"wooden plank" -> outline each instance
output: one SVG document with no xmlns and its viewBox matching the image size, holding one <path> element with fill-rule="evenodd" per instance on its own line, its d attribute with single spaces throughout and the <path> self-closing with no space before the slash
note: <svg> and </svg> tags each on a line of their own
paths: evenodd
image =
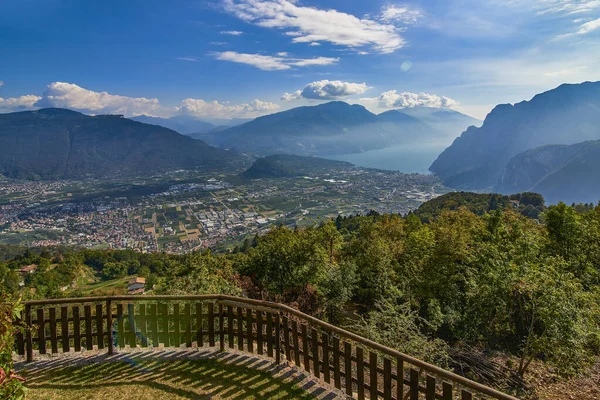
<svg viewBox="0 0 600 400">
<path fill-rule="evenodd" d="M 148 346 L 147 327 L 146 304 L 139 304 L 139 305 L 138 328 L 140 332 L 141 340 L 141 347 L 145 348 L 146 347 Z"/>
<path fill-rule="evenodd" d="M 108 353 L 109 355 L 113 354 L 114 350 L 113 324 L 112 302 L 109 298 L 106 302 L 107 329 L 108 333 Z"/>
<path fill-rule="evenodd" d="M 332 339 L 333 351 L 333 361 L 334 381 L 334 385 L 337 389 L 341 389 L 341 377 L 340 354 L 340 342 L 338 337 L 334 336 Z"/>
<path fill-rule="evenodd" d="M 362 348 L 357 346 L 356 349 L 357 380 L 358 398 L 360 400 L 365 400 L 365 392 L 364 369 L 364 352 Z"/>
<path fill-rule="evenodd" d="M 246 320 L 247 342 L 247 348 L 248 352 L 252 353 L 254 352 L 253 347 L 254 349 L 253 343 L 254 339 L 253 338 L 253 314 L 251 309 L 246 309 Z"/>
<path fill-rule="evenodd" d="M 241 352 L 242 351 L 244 350 L 243 341 L 243 311 L 241 307 L 237 307 L 236 315 L 237 329 L 237 340 L 238 348 Z"/>
<path fill-rule="evenodd" d="M 410 370 L 410 400 L 418 400 L 419 394 L 419 371 L 416 370 L 412 368 Z"/>
<path fill-rule="evenodd" d="M 31 305 L 25 305 L 25 313 L 24 317 L 26 330 L 25 335 L 26 358 L 27 362 L 31 362 L 33 359 L 33 349 L 32 326 Z"/>
<path fill-rule="evenodd" d="M 256 320 L 257 342 L 257 351 L 259 355 L 262 355 L 264 351 L 263 334 L 263 312 L 261 311 L 257 311 L 256 314 Z"/>
<path fill-rule="evenodd" d="M 352 357 L 351 359 L 352 352 L 352 348 L 350 343 L 344 341 L 344 364 L 345 384 L 346 394 L 351 397 L 353 393 L 352 372 Z"/>
<path fill-rule="evenodd" d="M 98 349 L 103 349 L 104 347 L 104 341 L 103 318 L 103 305 L 101 304 L 96 304 L 96 313 L 95 317 L 96 325 L 96 333 L 97 339 Z"/>
<path fill-rule="evenodd" d="M 436 390 L 436 378 L 430 375 L 426 375 L 426 400 L 435 400 Z"/>
<path fill-rule="evenodd" d="M 208 305 L 208 318 L 209 340 L 209 345 L 212 347 L 216 346 L 215 345 L 215 337 L 214 316 L 214 303 L 210 302 Z"/>
<path fill-rule="evenodd" d="M 320 378 L 320 374 L 319 351 L 319 346 L 318 333 L 317 329 L 313 328 L 311 330 L 312 356 L 313 362 L 313 375 L 318 379 Z"/>
<path fill-rule="evenodd" d="M 68 306 L 61 306 L 61 334 L 62 350 L 64 354 L 70 351 L 69 329 L 68 312 Z"/>
<path fill-rule="evenodd" d="M 53 354 L 58 353 L 57 329 L 56 308 L 52 306 L 49 310 L 49 323 L 50 333 L 51 351 Z"/>
<path fill-rule="evenodd" d="M 202 303 L 200 302 L 196 302 L 195 306 L 196 314 L 195 313 L 196 319 L 196 339 L 197 347 L 202 347 L 204 346 L 203 339 L 203 328 L 202 307 Z M 222 307 L 222 305 L 219 306 Z"/>
<path fill-rule="evenodd" d="M 186 347 L 192 347 L 192 342 L 191 327 L 192 323 L 191 314 L 191 306 L 189 302 L 187 302 L 184 306 L 184 334 Z"/>
<path fill-rule="evenodd" d="M 396 372 L 397 378 L 396 385 L 396 399 L 400 400 L 404 399 L 404 363 L 402 359 L 398 358 L 396 360 L 396 366 L 397 370 Z"/>
<path fill-rule="evenodd" d="M 323 358 L 322 362 L 323 368 L 324 379 L 327 384 L 331 382 L 330 374 L 330 370 L 329 347 L 329 337 L 324 331 L 321 336 L 322 338 L 322 348 Z"/>
<path fill-rule="evenodd" d="M 219 336 L 220 350 L 223 351 L 225 350 L 225 341 L 224 320 L 224 316 L 223 305 L 219 303 Z"/>
<path fill-rule="evenodd" d="M 156 303 L 153 303 L 148 306 L 148 311 L 149 317 L 148 315 L 150 334 L 149 332 L 149 337 L 154 348 L 158 347 L 160 339 L 158 325 L 158 307 Z"/>
<path fill-rule="evenodd" d="M 267 347 L 267 353 L 268 357 L 273 357 L 273 327 L 272 314 L 268 311 L 266 315 L 267 321 L 266 327 Z"/>
<path fill-rule="evenodd" d="M 308 338 L 307 327 L 306 323 L 301 325 L 302 345 L 303 357 L 304 365 L 304 369 L 308 372 L 310 372 L 310 357 L 308 343 Z"/>
<path fill-rule="evenodd" d="M 233 314 L 233 309 L 231 306 L 227 306 L 227 310 L 228 330 L 228 347 L 233 349 L 234 345 L 234 334 L 233 323 L 234 319 Z"/>
<path fill-rule="evenodd" d="M 81 327 L 80 314 L 80 310 L 79 306 L 73 306 L 72 308 L 73 318 L 74 348 L 76 352 L 81 351 Z"/>
<path fill-rule="evenodd" d="M 383 383 L 384 387 L 384 400 L 392 400 L 392 374 L 391 370 L 392 366 L 392 363 L 390 359 L 386 357 L 383 361 L 384 365 Z"/>
<path fill-rule="evenodd" d="M 173 306 L 173 324 L 174 328 L 173 335 L 173 345 L 176 347 L 180 347 L 181 343 L 180 319 L 180 307 L 179 303 L 174 303 Z"/>
<path fill-rule="evenodd" d="M 275 359 L 277 365 L 281 362 L 281 340 L 280 329 L 281 325 L 280 314 L 278 313 L 275 317 L 275 349 L 274 347 L 275 355 Z"/>
<path fill-rule="evenodd" d="M 370 372 L 370 377 L 369 381 L 370 389 L 370 399 L 376 400 L 378 396 L 378 375 L 377 366 L 378 358 L 376 352 L 370 352 L 369 356 Z"/>
<path fill-rule="evenodd" d="M 290 333 L 288 317 L 284 315 L 282 318 L 282 323 L 284 339 L 284 349 L 286 357 L 286 361 L 290 362 L 291 360 L 290 343 Z"/>
<path fill-rule="evenodd" d="M 133 303 L 129 303 L 127 306 L 128 328 L 128 342 L 131 348 L 136 348 L 137 344 L 136 326 L 135 315 L 135 307 Z"/>
<path fill-rule="evenodd" d="M 44 308 L 38 308 L 37 311 L 38 338 L 39 354 L 46 354 L 46 342 L 45 329 L 45 325 Z"/>
<path fill-rule="evenodd" d="M 298 333 L 297 321 L 296 320 L 292 320 L 292 338 L 294 349 L 294 361 L 296 365 L 296 366 L 300 367 L 301 366 L 300 359 L 299 342 Z"/>
<path fill-rule="evenodd" d="M 443 388 L 442 395 L 442 400 L 453 400 L 453 388 L 452 384 L 445 382 L 443 382 L 442 387 Z"/>
<path fill-rule="evenodd" d="M 160 303 L 159 308 L 161 312 L 162 338 L 164 347 L 170 347 L 172 343 L 171 340 L 170 328 L 169 323 L 170 323 L 169 316 L 169 306 L 167 302 L 165 302 L 161 304 Z"/>
<path fill-rule="evenodd" d="M 117 307 L 117 339 L 119 348 L 124 348 L 125 344 L 125 336 L 124 325 L 123 304 L 118 302 Z"/>
<path fill-rule="evenodd" d="M 472 400 L 473 398 L 473 394 L 465 390 L 462 390 L 461 393 L 461 400 Z"/>
<path fill-rule="evenodd" d="M 92 320 L 92 316 L 91 305 L 84 305 L 84 312 L 85 330 L 86 350 L 93 350 L 93 341 Z"/>
</svg>

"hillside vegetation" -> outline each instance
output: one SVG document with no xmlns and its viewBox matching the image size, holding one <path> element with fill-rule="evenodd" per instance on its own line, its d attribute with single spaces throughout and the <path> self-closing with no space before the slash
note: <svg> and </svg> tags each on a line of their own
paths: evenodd
<svg viewBox="0 0 600 400">
<path fill-rule="evenodd" d="M 172 294 L 225 293 L 289 303 L 303 311 L 343 326 L 401 351 L 526 398 L 536 398 L 532 368 L 543 368 L 557 380 L 566 382 L 573 377 L 586 375 L 600 353 L 600 207 L 556 205 L 545 208 L 537 219 L 526 217 L 511 206 L 486 211 L 484 197 L 464 195 L 466 206 L 430 212 L 426 224 L 417 216 L 376 215 L 341 218 L 303 229 L 273 228 L 266 234 L 247 241 L 232 254 L 219 255 L 208 251 L 187 255 L 141 254 L 130 251 L 24 251 L 0 264 L 1 290 L 21 294 L 26 298 L 81 296 L 83 292 L 76 288 L 61 292 L 60 288 L 76 279 L 83 265 L 90 267 L 103 280 L 114 280 L 130 275 L 146 276 L 155 293 Z M 40 269 L 26 278 L 24 288 L 19 287 L 18 267 L 36 263 Z M 574 389 L 573 398 L 594 398 L 595 394 Z M 495 374 L 482 373 L 482 365 Z M 532 206 L 538 197 L 531 196 Z"/>
</svg>

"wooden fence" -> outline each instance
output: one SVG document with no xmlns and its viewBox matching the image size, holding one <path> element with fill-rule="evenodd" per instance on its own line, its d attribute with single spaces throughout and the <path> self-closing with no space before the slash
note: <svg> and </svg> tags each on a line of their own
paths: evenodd
<svg viewBox="0 0 600 400">
<path fill-rule="evenodd" d="M 279 364 L 283 359 L 358 399 L 413 400 L 489 399 L 512 400 L 516 398 L 376 343 L 281 304 L 222 295 L 200 295 L 196 296 L 122 296 L 26 301 L 23 320 L 16 322 L 26 326 L 25 333 L 16 336 L 16 350 L 19 355 L 26 355 L 27 362 L 33 360 L 34 350 L 41 354 L 100 349 L 105 349 L 112 354 L 116 348 L 135 347 L 218 347 L 223 351 L 228 348 L 271 357 Z"/>
</svg>

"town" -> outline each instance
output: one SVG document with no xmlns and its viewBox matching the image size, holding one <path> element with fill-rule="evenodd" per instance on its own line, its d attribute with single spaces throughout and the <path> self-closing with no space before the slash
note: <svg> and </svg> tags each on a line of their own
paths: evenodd
<svg viewBox="0 0 600 400">
<path fill-rule="evenodd" d="M 112 186 L 100 181 L 79 181 L 33 182 L 3 180 L 0 192 L 0 243 L 21 244 L 32 246 L 73 246 L 90 248 L 133 249 L 144 252 L 165 251 L 171 253 L 186 253 L 209 247 L 224 251 L 232 248 L 247 237 L 265 232 L 274 224 L 284 224 L 288 226 L 305 226 L 342 215 L 365 214 L 371 210 L 381 213 L 405 214 L 415 209 L 422 203 L 449 191 L 432 175 L 407 174 L 354 167 L 333 169 L 322 176 L 305 176 L 248 180 L 230 176 L 215 176 L 183 171 L 157 177 L 149 182 L 114 182 Z"/>
</svg>

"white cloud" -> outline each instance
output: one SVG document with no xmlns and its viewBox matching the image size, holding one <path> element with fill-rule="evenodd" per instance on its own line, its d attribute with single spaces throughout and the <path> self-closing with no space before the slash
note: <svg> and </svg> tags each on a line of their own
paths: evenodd
<svg viewBox="0 0 600 400">
<path fill-rule="evenodd" d="M 310 45 L 308 46 L 314 46 L 312 47 L 316 46 L 320 46 L 322 45 L 318 42 L 312 42 L 308 44 Z"/>
<path fill-rule="evenodd" d="M 581 34 L 580 35 L 589 33 L 598 29 L 600 29 L 600 18 L 585 23 L 580 26 L 578 32 L 577 30 L 577 34 Z"/>
<path fill-rule="evenodd" d="M 340 99 L 353 95 L 359 95 L 364 93 L 370 88 L 364 83 L 354 83 L 338 81 L 321 80 L 307 84 L 302 90 L 298 90 L 292 93 L 284 93 L 280 99 L 286 101 L 291 101 L 303 98 L 306 99 L 327 100 Z"/>
<path fill-rule="evenodd" d="M 219 33 L 226 35 L 238 36 L 243 34 L 244 32 L 233 30 L 230 30 L 226 31 L 222 31 Z"/>
<path fill-rule="evenodd" d="M 406 108 L 421 107 L 444 108 L 452 108 L 458 106 L 459 102 L 444 96 L 439 96 L 434 94 L 405 92 L 399 93 L 395 90 L 391 90 L 383 93 L 377 98 L 372 98 L 360 99 L 363 101 L 370 101 L 377 100 L 379 108 Z"/>
<path fill-rule="evenodd" d="M 198 61 L 198 59 L 194 57 L 176 57 L 176 59 L 181 61 L 196 62 Z"/>
<path fill-rule="evenodd" d="M 275 70 L 285 70 L 290 69 L 295 66 L 300 67 L 316 65 L 330 65 L 338 62 L 340 58 L 319 57 L 311 59 L 306 59 L 290 58 L 283 56 L 268 56 L 257 54 L 249 54 L 239 53 L 232 51 L 223 52 L 213 53 L 216 59 L 251 65 L 257 68 L 270 71 Z"/>
<path fill-rule="evenodd" d="M 0 86 L 1 88 L 4 84 L 4 82 L 0 80 Z"/>
<path fill-rule="evenodd" d="M 405 42 L 400 35 L 401 30 L 395 24 L 379 20 L 358 17 L 332 9 L 327 10 L 310 7 L 299 6 L 297 0 L 224 0 L 224 9 L 242 20 L 266 28 L 272 28 L 286 30 L 285 34 L 293 37 L 292 42 L 297 43 L 311 43 L 325 41 L 338 45 L 353 48 L 368 46 L 378 53 L 390 53 L 404 46 Z"/>
<path fill-rule="evenodd" d="M 554 13 L 561 14 L 566 14 L 570 15 L 575 14 L 589 13 L 600 8 L 600 0 L 533 0 L 535 6 L 540 14 Z"/>
<path fill-rule="evenodd" d="M 229 43 L 227 42 L 210 42 L 209 44 L 219 46 L 226 45 Z"/>
<path fill-rule="evenodd" d="M 137 115 L 142 114 L 153 115 L 160 110 L 160 105 L 158 99 L 150 99 L 142 97 L 136 98 L 110 94 L 106 92 L 97 92 L 83 88 L 75 84 L 63 82 L 52 82 L 47 88 L 42 97 L 35 105 L 37 107 L 56 107 L 73 109 L 94 114 L 114 113 L 128 115 Z"/>
<path fill-rule="evenodd" d="M 273 103 L 260 101 L 256 99 L 246 104 L 231 105 L 228 103 L 221 103 L 217 101 L 205 101 L 201 99 L 195 99 L 189 98 L 182 101 L 179 107 L 175 111 L 181 114 L 192 115 L 198 117 L 223 118 L 250 118 L 274 112 L 279 109 L 279 105 Z"/>
<path fill-rule="evenodd" d="M 558 77 L 570 77 L 578 74 L 587 69 L 587 66 L 578 66 L 580 67 L 576 67 L 567 69 L 558 70 L 558 71 L 545 72 L 544 75 L 545 76 L 553 78 Z"/>
<path fill-rule="evenodd" d="M 423 14 L 418 10 L 411 9 L 406 6 L 400 6 L 389 5 L 383 7 L 379 19 L 382 21 L 390 23 L 412 24 L 416 23 L 419 19 L 423 17 Z"/>
<path fill-rule="evenodd" d="M 277 56 L 282 57 L 287 57 L 288 55 L 288 53 L 286 52 L 280 52 L 276 53 Z"/>
<path fill-rule="evenodd" d="M 13 112 L 17 111 L 28 110 L 34 108 L 35 103 L 39 101 L 41 98 L 40 96 L 32 95 L 24 95 L 19 97 L 13 98 L 4 98 L 0 97 L 0 110 L 3 112 Z"/>
</svg>

